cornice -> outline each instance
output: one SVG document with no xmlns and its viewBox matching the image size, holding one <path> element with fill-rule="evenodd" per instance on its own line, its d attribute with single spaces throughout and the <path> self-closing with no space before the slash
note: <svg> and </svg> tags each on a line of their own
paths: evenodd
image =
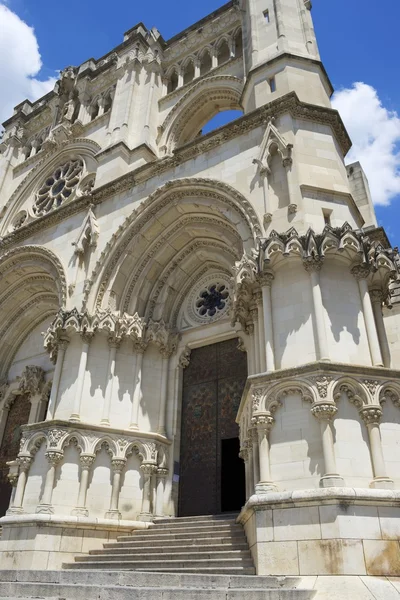
<svg viewBox="0 0 400 600">
<path fill-rule="evenodd" d="M 332 109 L 301 102 L 295 92 L 291 92 L 262 107 L 204 136 L 176 149 L 173 154 L 146 164 L 92 191 L 91 195 L 78 198 L 63 206 L 57 210 L 36 220 L 5 236 L 0 242 L 0 248 L 4 249 L 28 239 L 37 232 L 77 213 L 88 208 L 90 204 L 98 205 L 112 195 L 121 193 L 130 189 L 139 183 L 143 183 L 155 176 L 161 175 L 202 154 L 219 147 L 223 144 L 258 127 L 263 126 L 268 119 L 272 117 L 276 118 L 283 114 L 290 113 L 292 117 L 327 125 L 331 128 L 345 156 L 351 146 L 351 142 L 338 111 Z M 132 149 L 131 154 L 137 149 Z"/>
</svg>

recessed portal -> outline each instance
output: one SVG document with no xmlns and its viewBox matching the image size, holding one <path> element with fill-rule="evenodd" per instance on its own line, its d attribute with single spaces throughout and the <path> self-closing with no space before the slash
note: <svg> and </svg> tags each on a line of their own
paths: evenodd
<svg viewBox="0 0 400 600">
<path fill-rule="evenodd" d="M 247 355 L 238 349 L 238 339 L 233 339 L 193 350 L 189 366 L 184 370 L 183 387 L 180 467 L 179 502 L 179 516 L 201 515 L 240 510 L 244 503 L 245 493 L 244 466 L 239 456 L 239 428 L 235 421 L 247 376 Z"/>
</svg>

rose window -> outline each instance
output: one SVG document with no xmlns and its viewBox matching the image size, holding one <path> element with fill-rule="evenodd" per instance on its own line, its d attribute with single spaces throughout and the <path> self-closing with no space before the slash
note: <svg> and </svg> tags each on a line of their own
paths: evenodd
<svg viewBox="0 0 400 600">
<path fill-rule="evenodd" d="M 34 203 L 33 210 L 36 216 L 41 216 L 58 207 L 66 201 L 72 194 L 75 190 L 80 180 L 84 166 L 82 160 L 78 159 L 79 160 L 69 161 L 62 166 L 57 168 L 51 176 L 47 178 L 45 182 L 38 192 Z"/>
<path fill-rule="evenodd" d="M 195 303 L 195 310 L 200 317 L 215 317 L 218 313 L 223 311 L 226 307 L 229 296 L 229 292 L 226 285 L 223 283 L 212 283 L 202 290 L 201 290 Z"/>
</svg>

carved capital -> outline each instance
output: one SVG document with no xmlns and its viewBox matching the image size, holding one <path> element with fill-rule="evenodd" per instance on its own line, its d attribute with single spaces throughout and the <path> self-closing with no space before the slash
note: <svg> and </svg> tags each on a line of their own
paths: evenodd
<svg viewBox="0 0 400 600">
<path fill-rule="evenodd" d="M 261 287 L 271 287 L 274 279 L 275 277 L 273 273 L 271 272 L 262 272 L 264 273 L 260 273 L 257 277 L 257 279 Z"/>
<path fill-rule="evenodd" d="M 113 469 L 114 473 L 118 472 L 122 472 L 123 469 L 126 463 L 126 459 L 122 458 L 113 458 L 111 461 L 112 471 Z"/>
<path fill-rule="evenodd" d="M 82 469 L 84 469 L 88 470 L 93 464 L 95 460 L 96 456 L 91 454 L 81 454 L 79 458 L 80 464 Z"/>
<path fill-rule="evenodd" d="M 158 467 L 160 468 L 157 468 L 157 477 L 160 478 L 165 478 L 168 474 L 168 469 L 163 467 L 162 468 Z"/>
<path fill-rule="evenodd" d="M 46 459 L 47 459 L 51 466 L 56 466 L 60 463 L 64 456 L 63 452 L 53 451 L 47 451 L 45 454 Z"/>
<path fill-rule="evenodd" d="M 255 426 L 256 426 L 258 431 L 263 431 L 270 432 L 275 422 L 274 417 L 269 413 L 261 413 L 257 415 L 254 415 L 250 422 Z"/>
<path fill-rule="evenodd" d="M 355 265 L 351 270 L 352 275 L 356 278 L 357 282 L 368 277 L 370 273 L 370 268 L 369 266 L 359 265 Z"/>
<path fill-rule="evenodd" d="M 331 421 L 337 413 L 337 406 L 332 403 L 321 403 L 317 404 L 311 408 L 311 412 L 315 418 L 316 418 L 320 421 Z"/>
<path fill-rule="evenodd" d="M 379 424 L 382 416 L 382 411 L 379 407 L 373 406 L 366 406 L 360 410 L 361 417 L 366 425 L 375 424 Z"/>
<path fill-rule="evenodd" d="M 15 473 L 10 474 L 10 472 L 7 476 L 7 479 L 12 487 L 16 487 L 18 481 L 19 475 Z"/>
<path fill-rule="evenodd" d="M 19 467 L 20 472 L 25 471 L 23 472 L 28 472 L 32 462 L 33 458 L 30 456 L 23 455 L 21 456 L 22 455 L 18 456 L 17 460 Z"/>
<path fill-rule="evenodd" d="M 254 301 L 256 304 L 258 306 L 262 304 L 262 294 L 261 290 L 257 290 L 253 292 L 253 297 Z"/>
<path fill-rule="evenodd" d="M 81 335 L 82 342 L 89 345 L 93 339 L 94 335 L 94 333 L 92 332 L 83 332 L 79 335 Z"/>
<path fill-rule="evenodd" d="M 385 296 L 382 290 L 380 289 L 373 289 L 369 291 L 369 292 L 372 304 L 377 304 L 381 305 L 383 302 L 385 298 Z"/>
<path fill-rule="evenodd" d="M 308 273 L 317 272 L 318 272 L 322 269 L 323 263 L 323 258 L 318 256 L 314 257 L 303 258 L 303 265 L 305 269 Z"/>
<path fill-rule="evenodd" d="M 142 463 L 140 467 L 140 470 L 146 475 L 150 476 L 156 473 L 157 473 L 157 465 L 150 463 Z"/>
<path fill-rule="evenodd" d="M 182 352 L 179 359 L 179 364 L 178 362 L 180 368 L 184 369 L 189 366 L 190 362 L 191 350 L 187 345 Z"/>
</svg>

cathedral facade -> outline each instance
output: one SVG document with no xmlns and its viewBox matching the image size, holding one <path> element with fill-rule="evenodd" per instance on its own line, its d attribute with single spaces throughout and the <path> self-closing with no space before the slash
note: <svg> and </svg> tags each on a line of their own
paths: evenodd
<svg viewBox="0 0 400 600">
<path fill-rule="evenodd" d="M 157 518 L 238 513 L 258 575 L 400 577 L 400 295 L 396 283 L 400 262 L 377 220 L 361 164 L 344 165 L 351 142 L 339 114 L 329 104 L 333 89 L 319 55 L 309 0 L 238 0 L 228 4 L 169 40 L 140 24 L 125 33 L 122 43 L 102 58 L 64 69 L 53 91 L 34 103 L 24 101 L 4 124 L 0 162 L 0 556 L 1 569 L 60 569 L 62 564 L 125 533 L 149 528 Z M 240 117 L 207 134 L 201 130 L 218 112 L 240 110 Z"/>
</svg>

